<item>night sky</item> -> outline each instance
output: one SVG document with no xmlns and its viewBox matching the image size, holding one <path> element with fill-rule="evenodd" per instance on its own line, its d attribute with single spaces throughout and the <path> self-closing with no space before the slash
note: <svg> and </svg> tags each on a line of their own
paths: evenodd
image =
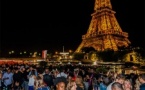
<svg viewBox="0 0 145 90">
<path fill-rule="evenodd" d="M 92 12 L 93 14 L 94 2 L 96 0 L 2 0 L 1 3 L 1 26 L 0 31 L 1 49 L 3 53 L 4 53 L 10 50 L 24 50 L 35 51 L 39 50 L 40 51 L 44 49 L 48 50 L 48 52 L 58 51 L 62 51 L 62 47 L 64 46 L 66 51 L 67 50 L 71 49 L 75 51 L 81 42 L 83 40 L 81 39 L 82 35 L 86 33 L 90 23 L 91 17 Z M 129 34 L 129 40 L 130 40 L 132 44 L 130 45 L 135 46 L 145 47 L 144 26 L 144 10 L 143 6 L 144 0 L 111 0 L 112 2 L 113 10 L 117 12 L 115 14 L 119 24 L 124 32 L 128 32 Z"/>
</svg>

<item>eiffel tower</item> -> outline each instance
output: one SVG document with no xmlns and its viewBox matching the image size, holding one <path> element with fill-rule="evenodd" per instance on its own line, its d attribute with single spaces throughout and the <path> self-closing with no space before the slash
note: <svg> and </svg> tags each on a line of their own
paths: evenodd
<svg viewBox="0 0 145 90">
<path fill-rule="evenodd" d="M 94 11 L 95 12 L 91 14 L 92 18 L 87 32 L 85 35 L 82 35 L 82 41 L 78 48 L 77 48 L 75 52 L 82 52 L 82 49 L 85 47 L 92 47 L 96 50 L 99 51 L 103 51 L 107 49 L 111 49 L 112 50 L 117 51 L 119 47 L 128 47 L 131 42 L 128 39 L 128 33 L 122 31 L 121 27 L 119 25 L 115 16 L 115 11 L 112 10 L 112 6 L 110 0 L 95 0 Z"/>
</svg>

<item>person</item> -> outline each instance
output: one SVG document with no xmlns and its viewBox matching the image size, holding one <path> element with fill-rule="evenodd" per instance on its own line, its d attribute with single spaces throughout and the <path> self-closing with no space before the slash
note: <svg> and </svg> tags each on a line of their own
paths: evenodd
<svg viewBox="0 0 145 90">
<path fill-rule="evenodd" d="M 29 78 L 28 76 L 29 79 L 28 84 L 28 90 L 34 90 L 35 88 L 35 84 L 34 84 L 36 79 L 35 72 L 33 69 L 30 76 L 29 74 Z"/>
<path fill-rule="evenodd" d="M 50 72 L 48 68 L 46 68 L 43 76 L 43 81 L 46 85 L 47 86 L 51 88 L 53 87 L 53 79 L 52 75 L 49 74 Z"/>
<path fill-rule="evenodd" d="M 102 77 L 102 82 L 100 84 L 100 90 L 106 90 L 109 83 L 109 81 L 108 77 Z"/>
<path fill-rule="evenodd" d="M 140 74 L 138 78 L 140 83 L 141 83 L 140 88 L 140 90 L 145 90 L 145 73 L 141 74 Z"/>
<path fill-rule="evenodd" d="M 3 88 L 7 88 L 9 90 L 11 88 L 13 81 L 13 73 L 12 73 L 10 68 L 9 67 L 2 77 L 3 82 L 4 84 Z"/>
<path fill-rule="evenodd" d="M 124 84 L 123 82 L 123 86 L 124 90 L 133 90 L 133 87 L 131 81 L 129 79 L 125 79 Z"/>
<path fill-rule="evenodd" d="M 28 83 L 29 81 L 28 76 L 29 72 L 29 68 L 23 68 L 22 70 L 23 82 L 22 86 L 23 90 L 28 90 Z"/>
<path fill-rule="evenodd" d="M 58 90 L 66 90 L 66 87 L 67 81 L 65 77 L 57 77 L 54 81 L 55 89 Z"/>
<path fill-rule="evenodd" d="M 51 90 L 51 89 L 45 82 L 44 84 L 43 77 L 43 71 L 39 71 L 38 69 L 38 76 L 36 77 L 35 84 L 35 90 Z"/>
<path fill-rule="evenodd" d="M 77 86 L 77 90 L 84 90 L 85 88 L 85 84 L 83 82 L 82 76 L 79 75 L 77 76 L 75 81 Z"/>
<path fill-rule="evenodd" d="M 85 90 L 88 90 L 89 86 L 89 84 L 90 78 L 88 74 L 86 74 L 84 78 L 83 82 L 85 86 Z M 97 80 L 96 79 L 96 81 L 97 81 Z"/>
<path fill-rule="evenodd" d="M 13 81 L 13 86 L 15 90 L 17 90 L 17 88 L 23 88 L 21 87 L 23 80 L 22 79 L 22 75 L 21 70 L 20 72 L 18 68 L 14 68 Z"/>
<path fill-rule="evenodd" d="M 28 76 L 29 76 L 33 75 L 30 73 L 34 73 L 35 76 L 38 76 L 38 73 L 36 68 L 32 66 L 28 69 L 30 70 Z"/>
<path fill-rule="evenodd" d="M 22 90 L 22 89 L 19 82 L 17 81 L 15 81 L 13 87 L 13 89 L 11 90 Z"/>
<path fill-rule="evenodd" d="M 118 82 L 114 82 L 111 86 L 111 90 L 123 90 L 123 89 L 122 85 Z"/>
<path fill-rule="evenodd" d="M 2 89 L 2 72 L 0 70 L 0 90 Z"/>
<path fill-rule="evenodd" d="M 65 69 L 61 68 L 63 69 L 59 70 L 59 75 L 58 73 L 56 77 L 63 77 L 67 78 L 68 75 L 65 73 Z"/>
<path fill-rule="evenodd" d="M 41 76 L 40 78 L 39 74 L 36 78 L 35 83 L 35 89 L 37 90 L 41 90 L 43 85 L 43 80 Z"/>
<path fill-rule="evenodd" d="M 140 88 L 141 82 L 140 84 L 138 77 L 135 81 L 135 90 L 140 90 Z"/>
<path fill-rule="evenodd" d="M 56 86 L 56 90 L 65 90 L 65 86 L 66 86 L 64 82 L 59 82 Z"/>
<path fill-rule="evenodd" d="M 123 84 L 124 80 L 125 80 L 125 76 L 121 74 L 118 74 L 113 82 L 111 83 L 107 86 L 107 90 L 113 90 L 111 88 L 113 83 L 117 82 L 121 84 Z"/>
<path fill-rule="evenodd" d="M 67 85 L 67 86 L 66 90 L 77 90 L 77 86 L 75 81 L 73 80 L 71 80 Z"/>
</svg>

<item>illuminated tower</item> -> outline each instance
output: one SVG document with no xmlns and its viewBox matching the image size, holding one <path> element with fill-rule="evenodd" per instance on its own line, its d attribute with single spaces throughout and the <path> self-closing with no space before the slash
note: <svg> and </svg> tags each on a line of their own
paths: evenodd
<svg viewBox="0 0 145 90">
<path fill-rule="evenodd" d="M 125 47 L 129 46 L 130 42 L 128 39 L 128 33 L 122 31 L 122 30 L 118 23 L 114 14 L 116 13 L 112 10 L 112 6 L 110 0 L 95 0 L 94 11 L 94 12 L 95 13 L 91 14 L 92 18 L 87 32 L 86 34 L 82 36 L 82 41 L 81 43 L 75 52 L 81 52 L 81 49 L 85 47 L 92 47 L 96 50 L 99 51 L 103 51 L 107 49 L 110 49 L 116 51 L 118 50 L 118 47 Z"/>
</svg>

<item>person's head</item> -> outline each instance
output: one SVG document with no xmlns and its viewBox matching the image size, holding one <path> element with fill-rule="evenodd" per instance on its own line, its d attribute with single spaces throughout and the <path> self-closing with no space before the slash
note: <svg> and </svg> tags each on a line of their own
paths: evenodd
<svg viewBox="0 0 145 90">
<path fill-rule="evenodd" d="M 76 83 L 79 84 L 83 82 L 81 81 L 83 81 L 81 76 L 77 76 L 76 79 Z"/>
<path fill-rule="evenodd" d="M 123 90 L 122 84 L 121 84 L 118 82 L 114 82 L 111 87 L 111 90 Z"/>
<path fill-rule="evenodd" d="M 11 71 L 11 69 L 9 67 L 7 70 L 7 73 L 10 73 Z"/>
<path fill-rule="evenodd" d="M 66 87 L 64 82 L 60 82 L 56 84 L 56 90 L 65 90 L 65 86 Z"/>
<path fill-rule="evenodd" d="M 32 70 L 31 73 L 31 75 L 35 75 L 35 70 Z"/>
<path fill-rule="evenodd" d="M 14 68 L 16 74 L 17 72 L 18 74 L 18 68 Z"/>
<path fill-rule="evenodd" d="M 141 84 L 144 83 L 145 83 L 145 73 L 141 74 L 140 74 L 138 78 L 138 79 Z"/>
<path fill-rule="evenodd" d="M 22 71 L 25 71 L 26 70 L 25 66 L 23 69 L 22 67 Z"/>
<path fill-rule="evenodd" d="M 30 69 L 30 71 L 34 69 L 32 66 L 28 68 Z"/>
<path fill-rule="evenodd" d="M 93 73 L 94 71 L 95 70 L 91 68 L 90 71 L 90 73 Z"/>
<path fill-rule="evenodd" d="M 70 82 L 71 81 L 73 77 L 69 75 L 67 78 L 68 82 Z"/>
<path fill-rule="evenodd" d="M 126 90 L 132 90 L 132 84 L 130 80 L 129 79 L 125 79 L 124 83 L 123 84 L 123 88 Z"/>
<path fill-rule="evenodd" d="M 49 69 L 47 67 L 45 70 L 46 75 L 47 74 L 49 73 Z"/>
<path fill-rule="evenodd" d="M 82 76 L 77 76 L 75 81 L 78 87 L 80 87 L 84 89 L 83 81 Z"/>
<path fill-rule="evenodd" d="M 54 81 L 54 85 L 56 86 L 56 90 L 65 90 L 66 88 L 66 82 L 67 84 L 66 78 L 62 77 L 57 77 Z"/>
<path fill-rule="evenodd" d="M 115 81 L 121 83 L 119 84 L 123 84 L 124 80 L 125 80 L 125 76 L 121 74 L 118 74 L 116 77 Z"/>
<path fill-rule="evenodd" d="M 76 90 L 77 86 L 75 81 L 73 80 L 72 80 L 68 83 L 68 87 L 67 85 L 68 90 Z"/>
</svg>

